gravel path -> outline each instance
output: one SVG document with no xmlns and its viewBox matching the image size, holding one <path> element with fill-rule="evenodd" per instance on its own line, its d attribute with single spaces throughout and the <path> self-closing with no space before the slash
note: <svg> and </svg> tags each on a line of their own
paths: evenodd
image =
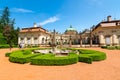
<svg viewBox="0 0 120 80">
<path fill-rule="evenodd" d="M 9 49 L 0 49 L 0 80 L 120 80 L 120 50 L 107 50 L 99 48 L 86 48 L 88 49 L 97 50 L 105 52 L 107 55 L 107 59 L 103 61 L 97 62 L 93 62 L 92 64 L 88 64 L 79 62 L 76 64 L 64 66 L 38 66 L 27 64 L 21 64 L 13 63 L 9 62 L 7 57 L 4 56 L 6 52 L 9 52 Z M 16 50 L 18 49 L 14 49 L 12 50 Z"/>
</svg>

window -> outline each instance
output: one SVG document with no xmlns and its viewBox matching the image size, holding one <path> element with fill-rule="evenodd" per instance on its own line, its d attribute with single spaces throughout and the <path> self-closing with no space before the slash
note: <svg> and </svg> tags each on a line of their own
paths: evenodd
<svg viewBox="0 0 120 80">
<path fill-rule="evenodd" d="M 38 44 L 38 38 L 35 37 L 34 40 L 34 44 Z"/>
<path fill-rule="evenodd" d="M 104 31 L 100 31 L 97 33 L 104 33 Z"/>
<path fill-rule="evenodd" d="M 24 43 L 24 38 L 20 38 L 21 43 Z"/>
<path fill-rule="evenodd" d="M 27 44 L 30 44 L 30 38 L 27 38 Z"/>
<path fill-rule="evenodd" d="M 118 32 L 116 30 L 112 30 L 112 33 Z"/>
<path fill-rule="evenodd" d="M 21 38 L 21 40 L 24 40 L 24 38 Z"/>
<path fill-rule="evenodd" d="M 42 44 L 46 43 L 45 42 L 45 38 L 42 38 Z"/>
<path fill-rule="evenodd" d="M 110 37 L 106 37 L 105 39 L 106 45 L 110 45 Z"/>
</svg>

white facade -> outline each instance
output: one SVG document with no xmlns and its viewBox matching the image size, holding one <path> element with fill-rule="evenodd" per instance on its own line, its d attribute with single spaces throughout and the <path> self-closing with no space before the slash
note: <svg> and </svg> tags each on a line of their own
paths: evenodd
<svg viewBox="0 0 120 80">
<path fill-rule="evenodd" d="M 37 29 L 36 29 L 36 27 L 35 28 L 31 28 L 31 31 L 29 31 L 29 28 L 21 30 L 19 34 L 19 37 L 18 37 L 18 44 L 23 43 L 27 46 L 27 45 L 32 45 L 35 46 L 35 45 L 43 45 L 43 44 L 48 44 L 50 42 L 50 34 L 44 30 L 44 31 L 40 31 L 41 28 L 37 27 Z M 36 29 L 37 31 L 33 30 Z M 38 30 L 37 29 L 38 29 Z"/>
</svg>

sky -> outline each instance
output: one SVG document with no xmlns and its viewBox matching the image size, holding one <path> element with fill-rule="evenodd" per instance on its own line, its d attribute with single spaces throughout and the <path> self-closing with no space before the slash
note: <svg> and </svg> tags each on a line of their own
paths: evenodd
<svg viewBox="0 0 120 80">
<path fill-rule="evenodd" d="M 11 18 L 15 18 L 15 27 L 25 28 L 32 27 L 33 27 L 33 23 L 35 23 L 39 26 L 41 26 L 46 29 L 50 31 L 53 31 L 54 29 L 57 31 L 62 33 L 63 32 L 72 25 L 78 32 L 81 31 L 83 31 L 85 29 L 90 29 L 93 25 L 97 25 L 100 22 L 105 19 L 106 21 L 106 17 L 109 15 L 113 16 L 112 17 L 112 19 L 120 19 L 120 0 L 0 0 L 0 13 L 2 13 L 2 11 L 6 6 L 9 7 L 10 11 L 10 16 Z"/>
</svg>

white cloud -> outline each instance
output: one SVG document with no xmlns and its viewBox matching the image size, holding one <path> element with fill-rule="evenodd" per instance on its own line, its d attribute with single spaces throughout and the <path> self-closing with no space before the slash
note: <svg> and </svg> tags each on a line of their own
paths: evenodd
<svg viewBox="0 0 120 80">
<path fill-rule="evenodd" d="M 51 17 L 44 21 L 37 24 L 44 25 L 45 25 L 49 23 L 53 23 L 59 20 L 59 18 L 55 16 Z"/>
<path fill-rule="evenodd" d="M 32 13 L 34 11 L 30 10 L 21 8 L 12 8 L 11 11 L 16 12 L 28 13 Z"/>
</svg>

